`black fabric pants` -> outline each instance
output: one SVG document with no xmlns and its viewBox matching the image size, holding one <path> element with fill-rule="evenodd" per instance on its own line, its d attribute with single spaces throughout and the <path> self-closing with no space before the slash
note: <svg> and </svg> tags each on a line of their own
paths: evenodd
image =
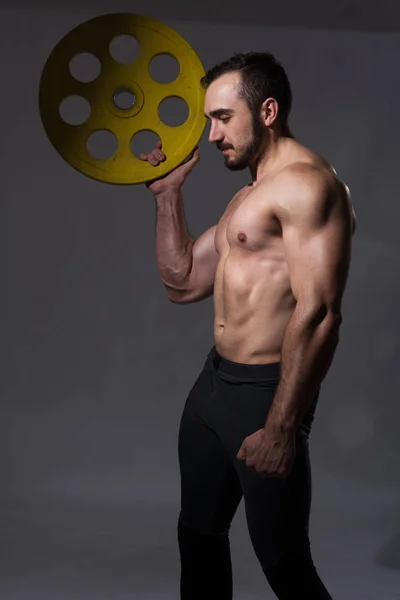
<svg viewBox="0 0 400 600">
<path fill-rule="evenodd" d="M 229 542 L 229 528 L 240 501 L 244 497 L 246 515 L 251 541 L 262 569 L 277 598 L 281 600 L 327 600 L 331 598 L 316 572 L 311 556 L 308 531 L 311 497 L 311 479 L 308 440 L 318 396 L 312 402 L 297 435 L 295 463 L 287 479 L 262 477 L 235 457 L 244 439 L 264 426 L 280 377 L 280 364 L 246 365 L 231 362 L 221 357 L 213 347 L 198 378 L 190 392 L 184 408 L 180 425 L 178 446 L 181 477 L 181 509 L 178 521 L 178 536 L 181 564 L 181 600 L 232 600 L 232 572 Z"/>
</svg>

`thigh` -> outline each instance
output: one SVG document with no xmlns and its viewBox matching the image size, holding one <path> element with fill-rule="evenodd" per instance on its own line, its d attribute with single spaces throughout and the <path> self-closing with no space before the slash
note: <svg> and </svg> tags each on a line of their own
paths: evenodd
<svg viewBox="0 0 400 600">
<path fill-rule="evenodd" d="M 308 539 L 308 529 L 311 499 L 311 476 L 308 443 L 306 436 L 298 435 L 296 458 L 290 474 L 286 479 L 270 478 L 262 477 L 247 467 L 244 462 L 237 465 L 238 474 L 244 492 L 246 516 L 251 540 L 255 551 L 263 567 L 268 568 L 276 564 L 283 555 Z"/>
<path fill-rule="evenodd" d="M 256 553 L 263 565 L 267 566 L 276 562 L 282 554 L 307 532 L 311 497 L 311 478 L 307 435 L 300 429 L 297 438 L 296 458 L 290 474 L 286 479 L 263 477 L 247 466 L 245 461 L 236 460 L 236 455 L 244 439 L 264 426 L 276 392 L 276 385 L 265 383 L 257 385 L 246 383 L 235 385 L 219 381 L 218 392 L 218 400 L 213 400 L 202 406 L 207 421 L 218 434 L 229 454 L 236 470 L 244 496 L 246 516 L 251 540 Z"/>
<path fill-rule="evenodd" d="M 229 454 L 218 435 L 202 417 L 197 408 L 205 403 L 218 401 L 218 390 L 215 386 L 212 374 L 208 370 L 204 369 L 192 389 L 185 404 L 180 424 L 178 442 L 178 450 L 181 479 L 181 521 L 188 528 L 199 533 L 218 534 L 225 532 L 229 529 L 232 520 L 242 497 L 242 492 L 238 475 Z"/>
</svg>

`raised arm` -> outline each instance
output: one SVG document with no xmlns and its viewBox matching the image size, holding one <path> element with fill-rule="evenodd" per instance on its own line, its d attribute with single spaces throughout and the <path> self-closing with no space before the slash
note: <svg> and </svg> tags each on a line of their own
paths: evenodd
<svg viewBox="0 0 400 600">
<path fill-rule="evenodd" d="M 198 147 L 190 159 L 166 176 L 149 183 L 147 187 L 154 195 L 156 203 L 156 261 L 161 280 L 165 287 L 170 301 L 176 303 L 188 303 L 197 302 L 206 298 L 213 294 L 215 274 L 219 258 L 215 248 L 215 234 L 216 226 L 211 227 L 196 240 L 188 231 L 184 213 L 184 209 L 181 190 L 184 182 L 200 158 Z M 166 159 L 165 155 L 162 151 L 162 145 L 159 141 L 151 153 L 141 155 L 142 160 L 146 160 L 155 167 Z"/>
<path fill-rule="evenodd" d="M 213 294 L 215 274 L 218 263 L 219 256 L 215 248 L 215 236 L 216 226 L 211 227 L 195 240 L 188 232 L 184 215 L 181 192 L 172 190 L 157 198 L 156 241 L 156 260 L 161 279 L 167 291 L 168 299 L 172 302 L 181 304 L 201 301 Z"/>
<path fill-rule="evenodd" d="M 213 295 L 214 287 L 215 275 L 219 260 L 219 256 L 215 248 L 215 239 L 216 225 L 207 230 L 195 241 L 192 251 L 192 267 L 188 277 L 183 288 L 179 290 L 169 290 L 169 300 L 173 302 L 182 304 L 198 302 Z"/>
</svg>

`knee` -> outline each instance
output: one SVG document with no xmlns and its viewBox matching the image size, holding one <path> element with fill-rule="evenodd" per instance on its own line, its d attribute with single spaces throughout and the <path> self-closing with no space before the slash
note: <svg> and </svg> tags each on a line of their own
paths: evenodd
<svg viewBox="0 0 400 600">
<path fill-rule="evenodd" d="M 310 572 L 315 570 L 311 555 L 308 548 L 304 548 L 303 551 L 289 549 L 281 554 L 277 560 L 271 561 L 268 565 L 264 565 L 264 571 L 268 580 L 275 582 L 291 577 L 295 578 L 309 576 Z"/>
<path fill-rule="evenodd" d="M 232 570 L 228 535 L 227 531 L 219 533 L 206 533 L 189 528 L 180 519 L 178 525 L 178 533 L 181 568 L 181 598 L 196 600 L 232 600 Z"/>
<path fill-rule="evenodd" d="M 193 553 L 195 551 L 204 552 L 202 551 L 210 552 L 214 549 L 221 549 L 229 545 L 229 529 L 223 531 L 211 530 L 202 530 L 193 526 L 189 527 L 183 522 L 181 517 L 179 517 L 177 529 L 179 545 L 181 550 Z"/>
<path fill-rule="evenodd" d="M 181 511 L 178 521 L 178 534 L 185 535 L 194 535 L 202 537 L 217 538 L 223 538 L 229 535 L 230 526 L 223 529 L 219 523 L 219 526 L 214 523 L 210 523 L 208 518 L 206 519 L 196 519 L 198 520 L 184 518 Z"/>
<path fill-rule="evenodd" d="M 267 579 L 285 577 L 289 574 L 305 573 L 313 567 L 310 545 L 308 535 L 304 534 L 296 539 L 288 539 L 283 536 L 274 540 L 257 539 L 257 543 L 253 544 L 256 553 Z"/>
<path fill-rule="evenodd" d="M 296 543 L 286 549 L 275 562 L 268 565 L 263 565 L 263 571 L 271 587 L 279 598 L 284 600 L 299 596 L 309 598 L 309 600 L 325 599 L 329 598 L 323 585 L 318 576 L 311 554 L 309 541 L 304 540 L 302 544 Z"/>
</svg>

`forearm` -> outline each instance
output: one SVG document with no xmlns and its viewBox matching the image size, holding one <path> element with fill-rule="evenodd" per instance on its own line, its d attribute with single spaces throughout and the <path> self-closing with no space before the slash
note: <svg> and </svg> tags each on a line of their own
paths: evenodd
<svg viewBox="0 0 400 600">
<path fill-rule="evenodd" d="M 188 232 L 185 218 L 181 190 L 172 190 L 155 197 L 156 203 L 156 261 L 161 280 L 166 287 L 172 289 L 181 289 L 184 285 L 191 271 L 193 258 L 192 251 L 194 240 Z"/>
<path fill-rule="evenodd" d="M 326 375 L 332 362 L 339 340 L 339 332 L 341 316 L 322 308 L 306 315 L 298 305 L 286 329 L 281 356 L 281 375 L 280 380 L 273 403 L 268 415 L 266 426 L 279 431 L 294 433 L 300 425 L 305 414 L 318 389 Z"/>
</svg>

